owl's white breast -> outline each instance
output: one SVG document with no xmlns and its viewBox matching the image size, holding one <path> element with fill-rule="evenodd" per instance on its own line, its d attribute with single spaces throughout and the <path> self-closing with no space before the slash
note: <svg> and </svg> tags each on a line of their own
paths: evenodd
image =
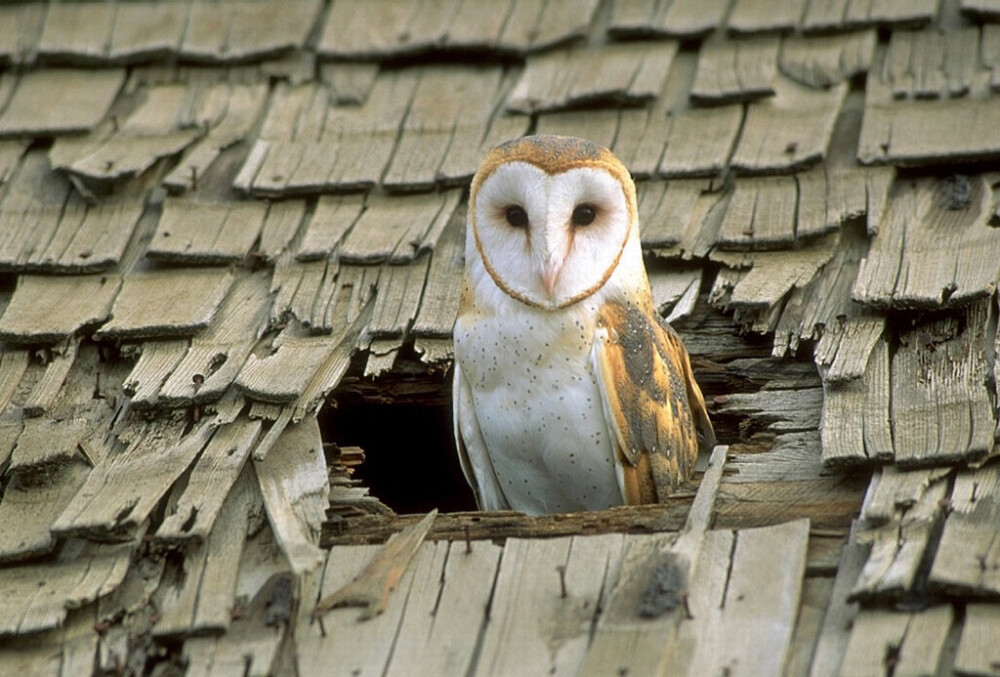
<svg viewBox="0 0 1000 677">
<path fill-rule="evenodd" d="M 469 271 L 477 286 L 475 310 L 459 317 L 455 329 L 455 354 L 471 392 L 480 429 L 502 491 L 513 509 L 533 514 L 605 508 L 623 503 L 610 433 L 605 422 L 598 386 L 590 360 L 594 334 L 594 317 L 603 297 L 602 293 L 559 311 L 538 310 L 516 301 L 495 288 L 481 269 Z"/>
</svg>

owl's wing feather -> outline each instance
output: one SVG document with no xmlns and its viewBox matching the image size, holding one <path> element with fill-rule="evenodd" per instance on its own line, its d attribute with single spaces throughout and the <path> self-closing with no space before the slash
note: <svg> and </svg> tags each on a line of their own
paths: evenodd
<svg viewBox="0 0 1000 677">
<path fill-rule="evenodd" d="M 593 349 L 594 368 L 600 388 L 605 418 L 617 445 L 617 460 L 622 469 L 619 475 L 626 502 L 630 504 L 657 502 L 664 499 L 690 476 L 697 458 L 700 443 L 706 447 L 714 446 L 715 438 L 700 389 L 694 379 L 687 351 L 676 334 L 653 313 L 648 313 L 636 306 L 608 303 L 600 310 Z"/>
<path fill-rule="evenodd" d="M 510 506 L 498 481 L 484 441 L 474 409 L 471 390 L 462 373 L 457 360 L 454 367 L 453 405 L 454 431 L 460 464 L 467 481 L 473 490 L 477 504 L 481 510 L 509 510 Z"/>
</svg>

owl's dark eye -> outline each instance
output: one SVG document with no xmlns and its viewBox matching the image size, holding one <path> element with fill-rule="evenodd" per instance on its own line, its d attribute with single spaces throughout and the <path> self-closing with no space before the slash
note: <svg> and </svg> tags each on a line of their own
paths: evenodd
<svg viewBox="0 0 1000 677">
<path fill-rule="evenodd" d="M 518 205 L 511 205 L 506 207 L 505 212 L 506 221 L 513 227 L 518 228 L 526 228 L 528 225 L 528 216 L 524 208 Z"/>
<path fill-rule="evenodd" d="M 596 217 L 597 211 L 594 205 L 588 203 L 584 203 L 576 206 L 572 214 L 572 224 L 575 226 L 587 226 L 593 223 Z"/>
</svg>

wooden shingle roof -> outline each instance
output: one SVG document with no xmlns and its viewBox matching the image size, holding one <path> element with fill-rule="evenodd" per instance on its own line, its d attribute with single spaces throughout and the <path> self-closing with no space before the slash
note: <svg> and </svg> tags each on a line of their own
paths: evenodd
<svg viewBox="0 0 1000 677">
<path fill-rule="evenodd" d="M 996 675 L 1000 585 L 999 338 L 1000 4 L 984 0 L 384 0 L 124 1 L 4 3 L 0 20 L 0 674 L 381 674 Z M 496 143 L 531 132 L 582 135 L 614 149 L 637 180 L 641 234 L 655 299 L 687 342 L 723 443 L 694 482 L 663 505 L 537 518 L 507 513 L 438 514 L 379 617 L 359 623 L 352 608 L 312 616 L 314 605 L 364 571 L 384 541 L 417 518 L 393 515 L 350 476 L 359 452 L 322 438 L 319 420 L 331 399 L 445 401 L 463 258 L 467 186 L 483 154 Z M 398 454 L 423 452 L 418 438 Z"/>
</svg>

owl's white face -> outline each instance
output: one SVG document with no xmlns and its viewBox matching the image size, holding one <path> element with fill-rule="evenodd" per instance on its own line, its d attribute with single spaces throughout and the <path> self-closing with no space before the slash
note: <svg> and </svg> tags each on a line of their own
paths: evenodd
<svg viewBox="0 0 1000 677">
<path fill-rule="evenodd" d="M 617 177 L 600 167 L 574 167 L 552 175 L 528 161 L 511 161 L 496 167 L 479 186 L 470 204 L 470 225 L 484 265 L 496 284 L 508 294 L 529 305 L 549 309 L 565 307 L 590 296 L 603 286 L 617 267 L 630 238 L 637 239 L 627 200 L 627 189 Z"/>
</svg>

